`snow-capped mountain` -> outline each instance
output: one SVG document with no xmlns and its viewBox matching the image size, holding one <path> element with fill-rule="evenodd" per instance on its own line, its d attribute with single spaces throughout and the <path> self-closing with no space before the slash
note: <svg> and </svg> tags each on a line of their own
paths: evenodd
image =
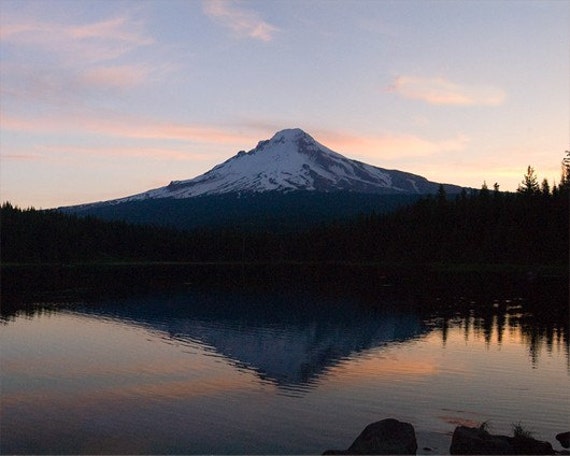
<svg viewBox="0 0 570 456">
<path fill-rule="evenodd" d="M 423 195 L 437 193 L 440 184 L 429 181 L 423 177 L 400 171 L 384 169 L 350 159 L 324 146 L 300 129 L 288 129 L 277 132 L 271 139 L 259 142 L 257 146 L 248 152 L 242 151 L 205 173 L 192 179 L 172 182 L 166 186 L 119 199 L 58 208 L 64 212 L 110 220 L 121 220 L 133 223 L 169 226 L 184 229 L 241 226 L 251 227 L 263 225 L 267 229 L 296 229 L 320 222 L 355 216 L 362 213 L 384 213 L 415 201 Z M 444 184 L 444 189 L 448 194 L 461 192 L 461 187 Z"/>
<path fill-rule="evenodd" d="M 256 147 L 248 152 L 240 151 L 234 156 L 205 173 L 192 179 L 172 182 L 166 186 L 128 197 L 112 201 L 113 203 L 160 198 L 189 198 L 199 196 L 235 193 L 260 193 L 272 191 L 284 192 L 299 191 L 327 192 L 344 191 L 359 193 L 425 194 L 436 192 L 439 184 L 431 182 L 421 176 L 394 170 L 387 170 L 350 159 L 322 145 L 301 129 L 296 128 L 279 131 L 269 140 L 260 141 Z M 460 192 L 460 187 L 449 186 L 449 190 Z"/>
</svg>

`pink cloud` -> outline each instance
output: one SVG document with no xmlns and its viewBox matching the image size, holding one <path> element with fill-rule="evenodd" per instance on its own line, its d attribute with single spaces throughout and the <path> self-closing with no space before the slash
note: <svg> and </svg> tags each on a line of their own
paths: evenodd
<svg viewBox="0 0 570 456">
<path fill-rule="evenodd" d="M 0 156 L 3 160 L 27 161 L 31 161 L 44 160 L 45 157 L 42 156 L 37 154 L 14 153 L 1 153 Z"/>
<path fill-rule="evenodd" d="M 145 35 L 141 30 L 141 24 L 131 21 L 125 16 L 118 17 L 98 22 L 77 26 L 72 26 L 65 30 L 66 34 L 73 38 L 81 40 L 86 39 L 103 39 L 126 43 L 131 43 L 138 46 L 153 44 L 154 40 L 150 37 Z"/>
<path fill-rule="evenodd" d="M 60 134 L 72 131 L 76 134 L 94 134 L 112 137 L 145 140 L 178 141 L 185 143 L 226 144 L 241 149 L 254 145 L 268 129 L 257 125 L 247 127 L 247 133 L 237 132 L 233 129 L 189 123 L 169 123 L 151 119 L 117 115 L 87 114 L 83 112 L 77 115 L 65 114 L 28 118 L 6 115 L 1 116 L 3 130 L 33 133 L 49 133 Z M 317 129 L 309 132 L 321 143 L 340 153 L 372 163 L 376 162 L 380 159 L 391 160 L 414 157 L 423 157 L 445 152 L 455 152 L 464 150 L 469 142 L 469 138 L 463 134 L 441 139 L 429 139 L 410 134 L 387 132 L 375 135 L 369 135 Z"/>
<path fill-rule="evenodd" d="M 95 62 L 114 59 L 139 47 L 153 44 L 154 40 L 144 32 L 142 24 L 122 16 L 101 21 L 79 25 L 74 25 L 40 21 L 26 18 L 4 17 L 0 31 L 0 39 L 8 43 L 40 49 L 67 63 L 90 62 Z"/>
<path fill-rule="evenodd" d="M 32 21 L 24 23 L 5 23 L 8 21 L 3 21 L 0 27 L 0 39 L 7 41 L 14 41 L 14 37 L 30 32 L 43 31 L 44 27 L 41 27 L 39 24 Z"/>
<path fill-rule="evenodd" d="M 143 23 L 122 15 L 84 24 L 52 22 L 6 15 L 2 19 L 0 32 L 3 42 L 14 47 L 20 57 L 5 61 L 0 68 L 0 90 L 4 101 L 38 105 L 43 102 L 57 107 L 86 105 L 95 98 L 107 95 L 109 90 L 114 90 L 113 95 L 121 96 L 126 89 L 137 87 L 155 79 L 160 79 L 171 72 L 176 65 L 159 59 L 151 61 L 138 59 L 124 63 L 120 58 L 131 52 L 153 44 L 154 40 L 145 32 Z M 161 50 L 153 47 L 155 54 Z"/>
<path fill-rule="evenodd" d="M 97 87 L 126 88 L 142 84 L 146 79 L 149 69 L 142 65 L 118 65 L 116 66 L 101 66 L 85 70 L 82 74 L 80 78 L 83 83 L 88 86 Z"/>
<path fill-rule="evenodd" d="M 160 77 L 160 73 L 170 71 L 165 67 L 152 67 L 146 64 L 104 65 L 97 65 L 84 68 L 73 68 L 55 65 L 45 66 L 39 72 L 35 67 L 24 64 L 7 63 L 0 68 L 0 76 L 3 82 L 0 86 L 0 94 L 4 100 L 24 104 L 22 106 L 37 106 L 44 104 L 60 107 L 75 108 L 89 104 L 89 100 L 104 95 L 109 95 L 109 90 L 113 91 L 112 95 L 120 96 L 124 95 L 126 90 L 135 88 L 146 84 L 153 78 Z"/>
<path fill-rule="evenodd" d="M 412 157 L 422 157 L 444 152 L 460 151 L 465 149 L 469 141 L 465 135 L 459 134 L 450 138 L 435 140 L 421 138 L 412 134 L 387 133 L 371 136 L 347 133 L 325 132 L 318 136 L 322 138 L 322 143 L 341 153 L 348 155 L 349 152 L 373 163 L 379 159 L 391 160 Z"/>
<path fill-rule="evenodd" d="M 179 161 L 210 161 L 212 157 L 204 153 L 198 153 L 166 146 L 167 147 L 131 146 L 117 146 L 113 145 L 103 146 L 90 146 L 74 144 L 60 145 L 46 145 L 44 144 L 25 148 L 34 152 L 28 154 L 20 153 L 16 150 L 7 152 L 9 154 L 2 154 L 2 158 L 14 160 L 43 160 L 56 157 L 74 157 L 78 159 L 83 160 L 90 157 L 95 158 L 107 157 L 116 158 L 120 157 L 125 158 L 166 159 L 170 161 L 174 160 Z"/>
<path fill-rule="evenodd" d="M 410 76 L 398 76 L 387 90 L 408 99 L 419 100 L 435 105 L 482 106 L 495 106 L 500 105 L 504 102 L 506 95 L 504 91 L 500 89 L 486 86 L 463 85 L 455 83 L 441 77 L 426 78 Z"/>
<path fill-rule="evenodd" d="M 95 134 L 107 136 L 135 139 L 164 140 L 169 141 L 173 140 L 194 143 L 224 143 L 238 145 L 252 141 L 251 135 L 236 133 L 221 128 L 195 124 L 169 123 L 147 119 L 114 115 L 93 115 L 82 113 L 83 114 L 53 115 L 41 117 L 26 118 L 5 114 L 1 116 L 2 129 L 6 131 L 15 131 L 33 133 L 65 133 L 72 131 L 76 134 Z"/>
<path fill-rule="evenodd" d="M 206 15 L 226 27 L 230 29 L 239 36 L 243 36 L 264 41 L 271 41 L 275 32 L 278 30 L 276 27 L 261 19 L 255 11 L 247 10 L 239 7 L 237 3 L 227 0 L 205 0 L 203 3 L 203 9 Z"/>
</svg>

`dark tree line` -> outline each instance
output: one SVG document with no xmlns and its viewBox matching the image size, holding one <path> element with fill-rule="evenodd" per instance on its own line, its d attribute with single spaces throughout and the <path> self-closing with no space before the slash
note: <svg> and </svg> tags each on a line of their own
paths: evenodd
<svg viewBox="0 0 570 456">
<path fill-rule="evenodd" d="M 437 195 L 431 196 L 396 212 L 383 216 L 368 215 L 343 226 L 327 227 L 319 233 L 313 233 L 313 243 L 320 248 L 317 257 L 335 260 L 342 258 L 355 261 L 382 261 L 394 263 L 425 263 L 429 262 L 458 263 L 568 264 L 569 244 L 570 152 L 566 152 L 560 184 L 551 187 L 545 179 L 540 186 L 534 169 L 529 166 L 516 193 L 500 192 L 498 183 L 490 190 L 485 182 L 479 191 L 463 192 L 455 196 L 446 195 L 442 186 Z"/>
<path fill-rule="evenodd" d="M 9 203 L 4 203 L 0 210 L 0 254 L 3 263 L 67 263 L 100 261 L 177 260 L 181 257 L 172 257 L 173 253 L 184 247 L 187 234 L 173 230 L 125 223 L 104 221 L 91 217 L 79 217 L 54 211 L 43 211 L 32 209 L 23 210 L 13 206 Z"/>
<path fill-rule="evenodd" d="M 521 193 L 513 194 L 490 191 L 484 186 L 480 191 L 469 193 L 465 192 L 452 199 L 441 193 L 393 214 L 382 217 L 368 216 L 343 228 L 345 233 L 332 235 L 337 239 L 345 238 L 343 242 L 337 242 L 337 250 L 343 250 L 342 255 L 348 258 L 370 261 L 381 260 L 392 262 L 411 263 L 439 262 L 448 263 L 495 263 L 538 264 L 568 263 L 568 194 L 544 195 L 539 193 L 531 195 Z"/>
<path fill-rule="evenodd" d="M 22 210 L 4 202 L 0 210 L 1 221 L 0 252 L 2 263 L 55 263 L 145 261 L 244 262 L 369 262 L 411 264 L 434 263 L 568 264 L 568 250 L 570 174 L 570 151 L 564 159 L 561 183 L 552 186 L 544 179 L 540 185 L 533 167 L 529 167 L 516 193 L 500 192 L 496 183 L 491 191 L 485 183 L 479 191 L 464 191 L 458 195 L 446 195 L 442 186 L 438 193 L 389 214 L 364 214 L 356 218 L 321 225 L 302 232 L 288 233 L 232 227 L 186 231 L 116 222 L 103 221 L 92 217 L 79 217 L 54 211 Z"/>
</svg>

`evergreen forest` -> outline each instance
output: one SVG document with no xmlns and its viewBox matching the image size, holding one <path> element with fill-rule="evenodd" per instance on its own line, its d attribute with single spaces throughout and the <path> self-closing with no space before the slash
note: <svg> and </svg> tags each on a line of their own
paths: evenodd
<svg viewBox="0 0 570 456">
<path fill-rule="evenodd" d="M 457 195 L 447 195 L 442 185 L 437 195 L 431 195 L 388 213 L 362 212 L 358 216 L 320 223 L 301 231 L 283 231 L 232 226 L 186 230 L 103 220 L 90 216 L 83 217 L 60 212 L 18 208 L 7 202 L 1 206 L 1 260 L 3 265 L 24 264 L 124 263 L 133 262 L 296 263 L 318 263 L 423 264 L 451 264 L 556 265 L 567 267 L 569 247 L 570 152 L 566 152 L 560 184 L 551 186 L 546 179 L 540 183 L 533 168 L 529 165 L 517 192 L 501 192 L 497 183 L 490 190 L 485 183 L 480 190 L 464 191 Z"/>
</svg>

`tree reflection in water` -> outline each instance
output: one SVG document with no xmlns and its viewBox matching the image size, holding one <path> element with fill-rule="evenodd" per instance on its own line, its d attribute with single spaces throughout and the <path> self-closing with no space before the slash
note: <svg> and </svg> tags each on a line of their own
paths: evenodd
<svg viewBox="0 0 570 456">
<path fill-rule="evenodd" d="M 315 375 L 328 364 L 351 353 L 394 340 L 404 341 L 432 330 L 440 331 L 444 347 L 451 328 L 462 328 L 465 340 L 482 338 L 488 347 L 495 342 L 500 347 L 505 337 L 520 341 L 526 346 L 533 366 L 537 366 L 543 349 L 549 356 L 555 350 L 564 352 L 570 370 L 570 347 L 567 284 L 563 277 L 534 277 L 530 282 L 525 275 L 505 274 L 467 274 L 411 272 L 390 274 L 373 268 L 299 271 L 248 271 L 240 276 L 231 270 L 195 271 L 145 268 L 141 272 L 128 269 L 114 271 L 46 270 L 20 271 L 17 277 L 6 277 L 2 285 L 19 284 L 21 289 L 7 288 L 0 314 L 0 323 L 7 324 L 16 317 L 32 318 L 37 315 L 49 315 L 63 308 L 91 314 L 105 315 L 167 330 L 172 337 L 184 337 L 185 326 L 172 324 L 168 319 L 206 321 L 224 320 L 228 326 L 265 328 L 269 327 L 296 328 L 296 337 L 312 325 L 329 334 L 342 335 L 349 343 L 335 342 L 315 353 L 325 364 L 316 369 Z M 227 344 L 210 331 L 210 343 L 221 345 Z M 389 319 L 392 326 L 378 329 L 377 321 Z"/>
</svg>

